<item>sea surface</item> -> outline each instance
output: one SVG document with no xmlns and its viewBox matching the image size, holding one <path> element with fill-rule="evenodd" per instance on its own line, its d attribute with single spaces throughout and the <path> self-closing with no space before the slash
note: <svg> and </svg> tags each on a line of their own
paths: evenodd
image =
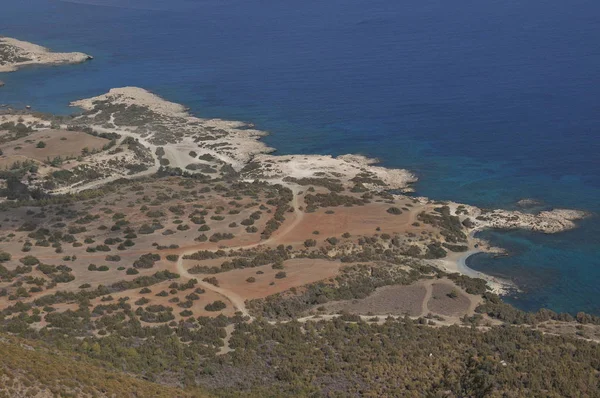
<svg viewBox="0 0 600 398">
<path fill-rule="evenodd" d="M 189 106 L 195 115 L 248 121 L 272 134 L 264 140 L 282 154 L 299 153 L 337 154 L 356 153 L 379 158 L 385 166 L 411 169 L 419 178 L 415 194 L 488 207 L 514 208 L 520 198 L 535 198 L 548 207 L 569 207 L 600 213 L 600 4 L 597 0 L 419 0 L 98 0 L 76 1 L 36 0 L 2 0 L 0 7 L 0 34 L 50 46 L 57 51 L 83 51 L 96 57 L 84 65 L 28 69 L 0 76 L 7 84 L 0 91 L 0 102 L 49 112 L 70 113 L 69 101 L 103 93 L 114 86 L 142 86 L 168 99 Z M 495 244 L 509 249 L 510 256 L 498 258 L 483 254 L 469 258 L 466 264 L 478 270 L 513 280 L 522 290 L 506 298 L 514 305 L 531 311 L 544 307 L 573 313 L 584 311 L 600 315 L 600 221 L 597 216 L 582 222 L 579 229 L 551 236 L 520 231 L 483 233 Z"/>
</svg>

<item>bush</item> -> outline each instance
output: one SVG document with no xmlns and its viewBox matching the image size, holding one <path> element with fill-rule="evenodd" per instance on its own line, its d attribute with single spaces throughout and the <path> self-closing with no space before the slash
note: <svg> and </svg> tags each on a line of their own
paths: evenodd
<svg viewBox="0 0 600 398">
<path fill-rule="evenodd" d="M 146 269 L 148 268 L 152 268 L 156 262 L 160 260 L 160 255 L 151 253 L 148 253 L 143 255 L 138 259 L 133 262 L 133 267 L 136 268 L 142 268 Z"/>
<path fill-rule="evenodd" d="M 316 246 L 317 242 L 316 240 L 312 239 L 308 239 L 304 241 L 304 246 L 308 248 L 308 247 L 312 247 Z"/>
<path fill-rule="evenodd" d="M 150 302 L 151 301 L 147 298 L 143 297 L 134 302 L 135 305 L 141 306 L 146 304 Z"/>
<path fill-rule="evenodd" d="M 36 257 L 29 255 L 28 256 L 21 258 L 19 261 L 23 264 L 27 266 L 31 266 L 39 264 L 40 262 Z"/>
<path fill-rule="evenodd" d="M 327 238 L 326 241 L 330 244 L 335 246 L 338 242 L 338 239 L 334 237 L 329 237 L 331 238 Z"/>
<path fill-rule="evenodd" d="M 207 277 L 203 279 L 203 281 L 211 284 L 218 287 L 219 285 L 219 284 L 218 280 L 214 277 Z"/>
<path fill-rule="evenodd" d="M 277 279 L 282 279 L 286 277 L 287 276 L 286 272 L 282 271 L 281 271 L 279 272 L 275 275 L 276 280 Z"/>
<path fill-rule="evenodd" d="M 5 262 L 10 261 L 12 257 L 11 254 L 3 251 L 0 251 L 0 262 Z"/>
<path fill-rule="evenodd" d="M 391 207 L 387 209 L 387 213 L 395 215 L 399 215 L 402 214 L 402 210 L 396 207 Z"/>
<path fill-rule="evenodd" d="M 218 300 L 205 306 L 205 310 L 213 312 L 222 310 L 226 308 L 226 304 L 222 301 L 220 300 Z"/>
<path fill-rule="evenodd" d="M 195 237 L 195 241 L 200 242 L 204 242 L 208 241 L 208 237 L 204 234 L 202 234 L 196 238 Z"/>
</svg>

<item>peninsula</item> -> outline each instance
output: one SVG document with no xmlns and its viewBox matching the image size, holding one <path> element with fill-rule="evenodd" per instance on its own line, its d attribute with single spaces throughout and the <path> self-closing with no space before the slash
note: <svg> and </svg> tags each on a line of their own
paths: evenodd
<svg viewBox="0 0 600 398">
<path fill-rule="evenodd" d="M 80 52 L 62 53 L 53 52 L 44 47 L 24 41 L 0 36 L 0 72 L 13 72 L 23 67 L 37 65 L 50 65 L 73 64 L 81 63 L 92 59 L 92 56 Z"/>
</svg>

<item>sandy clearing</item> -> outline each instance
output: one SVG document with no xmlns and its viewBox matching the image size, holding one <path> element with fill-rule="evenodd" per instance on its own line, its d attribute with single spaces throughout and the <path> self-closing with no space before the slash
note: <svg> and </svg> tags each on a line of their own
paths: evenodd
<svg viewBox="0 0 600 398">
<path fill-rule="evenodd" d="M 451 282 L 436 282 L 431 284 L 431 296 L 426 304 L 430 312 L 445 316 L 461 316 L 465 314 L 468 314 L 471 307 L 472 299 L 458 289 Z M 448 296 L 453 291 L 457 293 L 457 298 L 452 298 Z"/>
<path fill-rule="evenodd" d="M 219 285 L 225 289 L 234 291 L 241 296 L 248 300 L 267 297 L 267 296 L 285 291 L 293 287 L 298 287 L 336 276 L 343 264 L 338 261 L 329 261 L 321 259 L 293 259 L 284 262 L 284 270 L 272 269 L 270 265 L 266 265 L 261 267 L 240 269 L 212 275 L 219 281 Z M 275 278 L 275 274 L 282 271 L 286 273 L 286 277 L 282 279 Z M 251 284 L 245 280 L 253 276 L 257 280 Z M 264 274 L 257 274 L 260 270 Z"/>
<path fill-rule="evenodd" d="M 362 235 L 372 235 L 376 233 L 402 233 L 415 228 L 411 227 L 411 218 L 408 212 L 398 215 L 390 215 L 386 210 L 393 205 L 382 203 L 372 203 L 362 206 L 321 208 L 312 213 L 304 213 L 303 218 L 294 229 L 281 239 L 281 242 L 290 243 L 299 243 L 310 237 L 317 240 L 321 240 L 333 236 L 339 236 L 346 232 L 350 232 L 353 236 Z M 319 231 L 319 235 L 312 235 L 313 231 Z M 327 214 L 326 211 L 333 211 L 333 214 Z M 379 227 L 381 231 L 375 231 Z"/>
<path fill-rule="evenodd" d="M 326 313 L 338 313 L 343 311 L 355 314 L 384 314 L 418 316 L 423 316 L 422 305 L 426 297 L 426 288 L 422 282 L 410 285 L 401 285 L 385 286 L 377 289 L 365 299 L 330 302 L 324 305 Z"/>
<path fill-rule="evenodd" d="M 81 155 L 84 148 L 88 148 L 88 150 L 99 150 L 110 141 L 103 138 L 97 137 L 81 132 L 62 130 L 42 130 L 32 133 L 23 138 L 5 143 L 1 147 L 5 157 L 18 156 L 22 156 L 40 161 L 44 161 L 48 159 L 52 159 L 58 156 L 64 157 L 77 157 Z M 45 142 L 45 148 L 36 148 L 39 141 Z"/>
</svg>

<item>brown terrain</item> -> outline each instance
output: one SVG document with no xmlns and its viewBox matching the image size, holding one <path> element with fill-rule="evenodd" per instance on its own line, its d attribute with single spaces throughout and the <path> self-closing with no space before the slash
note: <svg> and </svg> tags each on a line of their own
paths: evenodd
<svg viewBox="0 0 600 398">
<path fill-rule="evenodd" d="M 141 288 L 111 293 L 110 300 L 102 296 L 91 301 L 92 307 L 126 298 L 134 308 L 158 305 L 171 307 L 176 320 L 180 319 L 181 304 L 193 289 L 173 292 L 169 285 L 195 279 L 204 293 L 187 308 L 194 316 L 232 315 L 235 310 L 247 313 L 243 301 L 263 298 L 301 288 L 305 285 L 321 281 L 332 283 L 345 265 L 330 253 L 350 251 L 360 237 L 383 234 L 400 235 L 408 232 L 434 234 L 436 229 L 431 226 L 413 226 L 415 214 L 427 208 L 425 204 L 397 203 L 408 210 L 397 216 L 387 213 L 390 203 L 376 201 L 362 206 L 321 208 L 309 213 L 302 211 L 304 194 L 294 195 L 294 211 L 285 213 L 285 219 L 268 240 L 260 237 L 276 208 L 265 203 L 273 190 L 268 186 L 260 186 L 248 195 L 226 188 L 215 190 L 218 184 L 200 184 L 176 178 L 121 185 L 99 199 L 93 199 L 70 206 L 56 205 L 36 209 L 24 208 L 13 209 L 0 215 L 2 235 L 0 249 L 12 256 L 4 265 L 10 272 L 33 257 L 35 265 L 26 278 L 41 283 L 45 288 L 29 290 L 21 300 L 28 302 L 57 291 L 92 291 L 101 285 L 108 286 L 120 281 L 129 281 L 164 270 L 180 274 L 181 278 L 152 284 L 150 293 L 140 293 Z M 328 303 L 328 312 L 350 311 L 356 313 L 408 314 L 412 316 L 423 316 L 430 312 L 455 316 L 473 313 L 468 297 L 462 293 L 458 298 L 446 300 L 442 289 L 457 289 L 450 280 L 439 285 L 422 282 L 408 286 L 387 286 L 378 289 L 366 299 L 343 303 Z M 225 262 L 250 256 L 269 248 L 289 245 L 299 253 L 308 251 L 303 243 L 309 239 L 315 239 L 315 250 L 331 254 L 314 258 L 289 258 L 276 267 L 267 260 L 263 265 L 220 272 L 188 272 L 195 267 L 218 268 Z M 66 265 L 75 279 L 54 284 L 38 269 L 37 262 L 55 266 Z M 49 227 L 58 228 L 71 235 L 73 243 L 54 245 L 42 237 L 34 237 L 34 231 Z M 147 268 L 132 266 L 141 256 L 156 253 L 160 258 Z M 82 140 L 79 133 L 66 132 L 80 138 L 66 140 L 73 144 L 68 150 L 75 151 L 93 142 Z M 221 250 L 220 258 L 183 259 L 198 251 L 215 253 Z M 0 288 L 6 289 L 7 295 L 1 298 L 5 306 L 11 304 L 11 294 L 17 289 L 9 283 L 1 283 Z M 227 307 L 218 311 L 205 311 L 204 306 L 217 300 L 223 301 Z M 423 310 L 426 289 L 434 291 L 427 310 Z M 248 232 L 244 222 L 256 214 L 252 224 L 256 232 Z M 214 234 L 233 234 L 222 240 L 211 241 Z M 58 304 L 55 310 L 60 312 L 73 307 L 69 304 Z M 334 246 L 326 240 L 335 236 L 339 242 Z M 217 286 L 204 280 L 216 277 Z M 155 295 L 160 291 L 168 292 L 163 298 Z M 143 304 L 133 304 L 143 297 L 147 298 Z M 133 242 L 132 246 L 122 246 L 127 239 Z M 47 133 L 38 137 L 50 141 Z M 105 270 L 91 270 L 103 266 Z"/>
<path fill-rule="evenodd" d="M 267 319 L 269 323 L 350 317 L 346 321 L 366 320 L 382 322 L 389 316 L 397 318 L 408 316 L 425 325 L 475 325 L 483 329 L 501 322 L 477 311 L 487 289 L 485 280 L 474 280 L 452 273 L 454 259 L 475 248 L 476 241 L 469 236 L 480 209 L 391 193 L 379 188 L 392 178 L 382 170 L 331 158 L 318 159 L 326 164 L 325 171 L 311 170 L 312 176 L 295 179 L 280 178 L 278 173 L 312 166 L 309 158 L 289 159 L 266 164 L 278 168 L 270 178 L 263 178 L 269 166 L 238 165 L 237 151 L 225 141 L 228 125 L 218 123 L 193 136 L 199 122 L 190 120 L 182 144 L 172 145 L 178 130 L 165 130 L 165 124 L 153 126 L 165 136 L 136 134 L 129 129 L 113 127 L 123 118 L 118 111 L 100 119 L 103 127 L 70 126 L 29 116 L 0 116 L 0 164 L 3 168 L 7 201 L 0 208 L 0 305 L 5 321 L 23 321 L 32 329 L 49 331 L 84 315 L 91 323 L 89 335 L 106 336 L 131 321 L 149 329 L 188 327 L 195 330 L 212 322 L 217 331 L 203 335 L 205 349 L 218 355 L 227 354 L 235 323 Z M 537 325 L 545 333 L 572 334 L 594 338 L 599 331 L 549 323 Z M 25 189 L 58 189 L 33 201 Z M 91 108 L 87 117 L 97 118 L 103 114 Z M 404 173 L 389 173 L 403 181 Z M 333 165 L 348 174 L 337 173 Z M 30 160 L 40 167 L 31 169 Z"/>
<path fill-rule="evenodd" d="M 76 158 L 81 155 L 83 151 L 86 147 L 89 152 L 100 149 L 110 141 L 107 139 L 93 136 L 82 132 L 61 130 L 54 130 L 50 129 L 35 132 L 30 134 L 25 137 L 6 143 L 2 147 L 5 157 L 17 159 L 20 157 L 35 160 L 40 162 L 60 156 L 64 158 Z M 37 147 L 39 142 L 43 142 L 46 146 L 42 148 Z"/>
</svg>

